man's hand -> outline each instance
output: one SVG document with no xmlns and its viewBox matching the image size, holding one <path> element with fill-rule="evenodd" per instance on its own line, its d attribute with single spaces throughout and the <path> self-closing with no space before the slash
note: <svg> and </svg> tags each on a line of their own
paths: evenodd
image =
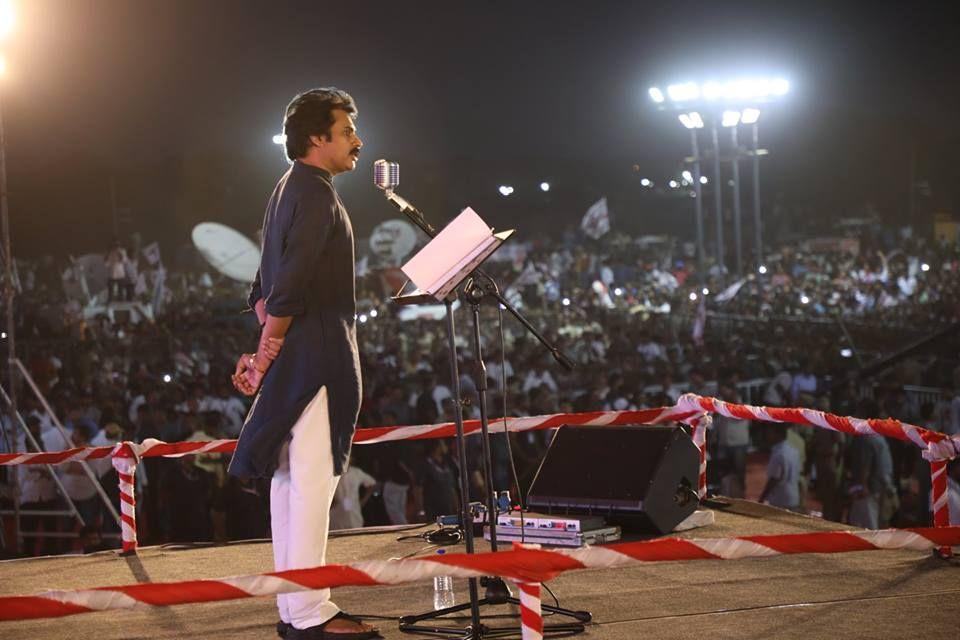
<svg viewBox="0 0 960 640">
<path fill-rule="evenodd" d="M 260 373 L 253 366 L 255 355 L 248 353 L 244 353 L 239 358 L 236 364 L 235 371 L 231 378 L 235 388 L 243 394 L 247 396 L 251 396 L 255 394 L 260 382 L 263 378 L 261 373 L 257 379 L 250 375 L 250 372 Z M 256 386 L 253 386 L 253 380 L 256 380 Z"/>
</svg>

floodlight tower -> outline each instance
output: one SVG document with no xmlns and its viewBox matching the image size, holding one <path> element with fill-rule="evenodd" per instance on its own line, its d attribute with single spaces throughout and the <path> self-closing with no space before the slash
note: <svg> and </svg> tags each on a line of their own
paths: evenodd
<svg viewBox="0 0 960 640">
<path fill-rule="evenodd" d="M 753 176 L 753 206 L 755 234 L 755 255 L 757 268 L 763 264 L 763 256 L 760 195 L 759 184 L 759 161 L 758 138 L 758 122 L 761 111 L 757 108 L 750 107 L 744 109 L 741 114 L 741 123 L 752 127 L 752 145 L 751 149 Z"/>
<path fill-rule="evenodd" d="M 736 273 L 738 277 L 742 276 L 743 269 L 742 250 L 741 217 L 739 172 L 739 146 L 737 134 L 737 126 L 741 120 L 741 111 L 729 110 L 723 112 L 721 123 L 723 127 L 731 129 L 731 143 L 733 151 L 732 161 L 732 175 L 734 226 L 735 258 Z"/>
<path fill-rule="evenodd" d="M 741 153 L 737 137 L 738 124 L 752 125 L 752 150 L 746 154 L 753 157 L 753 204 L 755 224 L 755 252 L 758 268 L 763 259 L 760 194 L 759 189 L 759 157 L 768 151 L 758 148 L 758 121 L 760 112 L 756 105 L 778 100 L 790 92 L 790 83 L 782 78 L 742 77 L 724 82 L 711 80 L 703 84 L 689 82 L 669 85 L 665 91 L 653 86 L 648 91 L 650 99 L 662 110 L 684 111 L 689 119 L 691 113 L 704 114 L 701 119 L 710 118 L 714 160 L 715 204 L 717 219 L 717 243 L 716 260 L 720 278 L 724 277 L 724 236 L 722 214 L 722 188 L 718 124 L 730 129 L 734 150 L 732 166 L 734 193 L 734 218 L 737 272 L 742 273 L 742 258 L 741 217 L 739 190 L 739 157 Z M 680 121 L 689 129 L 688 122 Z"/>
<path fill-rule="evenodd" d="M 694 188 L 697 261 L 698 274 L 701 281 L 705 281 L 705 264 L 704 233 L 702 195 L 702 188 L 699 147 L 697 137 L 697 131 L 705 126 L 701 115 L 697 111 L 680 114 L 678 117 L 682 125 L 690 131 L 691 141 L 693 170 L 692 175 Z"/>
</svg>

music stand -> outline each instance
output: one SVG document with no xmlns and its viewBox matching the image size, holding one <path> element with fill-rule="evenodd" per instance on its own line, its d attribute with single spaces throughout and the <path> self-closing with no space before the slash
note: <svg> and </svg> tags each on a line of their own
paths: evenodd
<svg viewBox="0 0 960 640">
<path fill-rule="evenodd" d="M 494 234 L 469 207 L 437 235 L 426 230 L 434 239 L 404 266 L 403 270 L 418 287 L 415 291 L 404 294 L 409 282 L 391 299 L 399 305 L 444 304 L 446 321 L 458 455 L 460 498 L 460 521 L 467 553 L 475 553 L 474 535 L 469 506 L 469 486 L 455 328 L 452 306 L 456 288 L 475 271 L 492 283 L 477 267 L 513 234 L 513 230 Z M 520 633 L 520 627 L 492 628 L 481 624 L 480 605 L 519 604 L 499 577 L 484 577 L 479 580 L 486 589 L 484 599 L 479 598 L 477 578 L 469 578 L 470 602 L 422 614 L 400 617 L 399 631 L 476 640 Z M 488 521 L 491 529 L 491 548 L 496 551 L 496 514 L 492 491 L 492 469 L 486 408 L 486 380 L 482 379 L 477 382 L 480 395 L 483 456 L 483 469 L 487 486 Z M 584 631 L 583 623 L 591 621 L 591 614 L 583 611 L 577 612 L 544 605 L 543 610 L 570 616 L 580 622 L 550 625 L 544 628 L 544 634 L 573 635 Z M 464 294 L 473 309 L 475 347 L 477 352 L 479 376 L 485 376 L 480 350 L 479 304 L 484 294 L 478 285 L 467 285 Z M 471 624 L 467 628 L 453 627 L 421 626 L 416 623 L 463 611 L 470 609 Z"/>
</svg>

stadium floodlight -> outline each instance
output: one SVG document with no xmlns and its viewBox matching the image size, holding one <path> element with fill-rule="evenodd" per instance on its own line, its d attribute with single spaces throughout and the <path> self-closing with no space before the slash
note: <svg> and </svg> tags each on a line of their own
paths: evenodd
<svg viewBox="0 0 960 640">
<path fill-rule="evenodd" d="M 676 180 L 670 180 L 668 184 L 670 188 L 675 189 L 679 186 Z"/>
<path fill-rule="evenodd" d="M 722 119 L 721 124 L 724 127 L 734 127 L 740 122 L 741 114 L 739 111 L 733 110 L 725 110 L 722 115 Z"/>
<path fill-rule="evenodd" d="M 502 185 L 497 188 L 499 192 L 502 196 L 506 197 L 510 195 L 514 192 L 514 187 L 507 185 Z"/>
<path fill-rule="evenodd" d="M 696 292 L 690 292 L 689 296 L 688 296 L 690 301 L 696 301 L 698 297 Z"/>
<path fill-rule="evenodd" d="M 647 178 L 642 178 L 640 182 L 642 186 L 646 187 L 650 187 L 654 185 L 653 184 L 651 180 Z"/>
<path fill-rule="evenodd" d="M 741 123 L 746 124 L 754 124 L 758 121 L 760 114 L 760 110 L 756 108 L 745 108 L 741 113 Z"/>
<path fill-rule="evenodd" d="M 930 265 L 926 263 L 922 263 L 924 264 L 921 264 L 921 271 L 926 272 L 928 272 L 930 269 Z"/>
<path fill-rule="evenodd" d="M 680 84 L 674 84 L 667 87 L 667 94 L 671 101 L 679 103 L 697 101 L 700 97 L 701 93 L 699 85 L 693 82 L 687 82 Z"/>
<path fill-rule="evenodd" d="M 703 287 L 701 292 L 703 296 L 708 296 L 710 292 L 708 288 L 707 287 Z"/>
<path fill-rule="evenodd" d="M 801 303 L 805 305 L 809 303 L 810 299 L 807 295 L 803 294 L 805 295 L 801 295 L 800 300 Z"/>
<path fill-rule="evenodd" d="M 689 170 L 684 170 L 681 174 L 683 180 L 688 183 L 693 183 L 694 180 L 692 174 Z"/>
<path fill-rule="evenodd" d="M 562 300 L 562 305 L 565 306 L 570 306 L 571 302 L 569 298 L 568 297 L 564 297 Z"/>
<path fill-rule="evenodd" d="M 650 98 L 656 103 L 663 103 L 665 99 L 663 92 L 657 87 L 651 87 L 648 91 Z"/>
<path fill-rule="evenodd" d="M 716 81 L 710 81 L 701 86 L 701 92 L 704 98 L 709 101 L 713 101 L 722 98 L 724 95 L 724 88 L 722 84 Z"/>
<path fill-rule="evenodd" d="M 700 179 L 700 183 L 704 185 L 708 184 L 708 180 L 707 176 L 701 176 Z"/>
<path fill-rule="evenodd" d="M 765 265 L 761 264 L 758 268 L 758 270 L 759 274 L 764 275 L 769 271 Z"/>
<path fill-rule="evenodd" d="M 540 183 L 540 187 L 541 191 L 546 192 L 550 190 L 551 186 L 549 183 L 544 181 Z"/>
<path fill-rule="evenodd" d="M 782 96 L 789 92 L 790 86 L 789 82 L 785 79 L 781 78 L 777 78 L 772 81 L 771 85 L 771 94 L 778 96 Z"/>
<path fill-rule="evenodd" d="M 677 117 L 683 126 L 688 129 L 699 129 L 704 127 L 704 122 L 701 115 L 697 112 L 691 112 L 682 114 Z"/>
<path fill-rule="evenodd" d="M 282 134 L 277 134 L 272 137 L 273 143 L 279 145 L 284 145 L 286 141 L 286 135 L 281 133 Z"/>
</svg>

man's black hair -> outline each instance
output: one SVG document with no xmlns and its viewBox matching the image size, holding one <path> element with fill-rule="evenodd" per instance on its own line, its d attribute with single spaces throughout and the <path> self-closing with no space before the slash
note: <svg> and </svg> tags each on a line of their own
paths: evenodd
<svg viewBox="0 0 960 640">
<path fill-rule="evenodd" d="M 323 87 L 306 91 L 296 96 L 287 107 L 284 120 L 285 148 L 288 159 L 292 161 L 305 156 L 310 146 L 310 136 L 321 136 L 329 141 L 331 127 L 335 120 L 333 110 L 340 109 L 353 116 L 358 113 L 354 100 L 348 93 L 334 87 Z"/>
</svg>

